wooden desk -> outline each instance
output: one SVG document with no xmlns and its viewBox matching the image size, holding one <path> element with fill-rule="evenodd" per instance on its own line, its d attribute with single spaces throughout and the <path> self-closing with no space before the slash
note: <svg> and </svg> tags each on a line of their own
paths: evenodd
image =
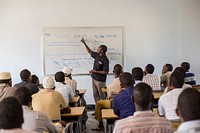
<svg viewBox="0 0 200 133">
<path fill-rule="evenodd" d="M 86 89 L 78 89 L 79 93 L 78 91 L 78 95 L 84 95 L 86 93 Z"/>
<path fill-rule="evenodd" d="M 71 107 L 71 113 L 61 114 L 61 117 L 70 117 L 79 116 L 83 114 L 85 107 Z"/>
<path fill-rule="evenodd" d="M 107 131 L 106 127 L 108 126 L 109 130 L 110 133 L 112 133 L 112 131 L 113 127 L 112 127 L 114 123 L 118 118 L 119 120 L 119 117 L 118 116 L 114 114 L 113 109 L 102 109 L 102 118 L 104 122 L 104 126 L 105 132 L 106 133 Z"/>
<path fill-rule="evenodd" d="M 61 120 L 64 120 L 66 122 L 71 122 L 76 123 L 78 127 L 78 131 L 77 132 L 81 133 L 83 129 L 83 124 L 82 126 L 83 122 L 82 124 L 83 120 L 82 117 L 85 107 L 71 107 L 71 113 L 61 114 Z"/>
<path fill-rule="evenodd" d="M 102 88 L 102 92 L 107 93 L 107 88 Z"/>
<path fill-rule="evenodd" d="M 154 99 L 159 99 L 162 94 L 163 94 L 163 90 L 157 90 L 155 91 L 156 90 L 153 91 Z"/>
<path fill-rule="evenodd" d="M 115 119 L 115 120 L 120 118 L 118 116 L 114 114 L 113 109 L 102 109 L 102 119 Z"/>
<path fill-rule="evenodd" d="M 78 106 L 78 101 L 79 103 L 80 96 L 76 96 L 71 100 L 69 101 L 69 105 L 73 107 L 76 106 Z"/>
<path fill-rule="evenodd" d="M 192 88 L 194 88 L 198 90 L 199 92 L 200 90 L 200 85 L 193 85 Z"/>
<path fill-rule="evenodd" d="M 84 94 L 86 93 L 86 89 L 80 89 L 78 90 L 79 92 L 77 94 L 79 97 L 80 95 L 79 106 L 86 106 L 86 102 L 84 98 Z"/>
</svg>

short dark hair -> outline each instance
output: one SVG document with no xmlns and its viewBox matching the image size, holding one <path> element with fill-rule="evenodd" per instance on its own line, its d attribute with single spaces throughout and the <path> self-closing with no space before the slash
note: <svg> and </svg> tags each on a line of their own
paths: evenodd
<svg viewBox="0 0 200 133">
<path fill-rule="evenodd" d="M 168 63 L 164 65 L 167 67 L 168 71 L 172 71 L 173 69 L 173 68 L 172 64 L 168 64 Z"/>
<path fill-rule="evenodd" d="M 150 74 L 153 74 L 154 70 L 154 66 L 151 64 L 147 64 L 146 68 L 145 66 L 147 72 Z"/>
<path fill-rule="evenodd" d="M 132 70 L 132 76 L 134 80 L 142 80 L 143 78 L 144 73 L 143 72 L 142 68 L 138 67 L 134 67 Z"/>
<path fill-rule="evenodd" d="M 99 46 L 103 51 L 105 54 L 107 51 L 107 46 L 105 45 L 101 45 Z"/>
<path fill-rule="evenodd" d="M 56 82 L 64 82 L 65 80 L 65 74 L 61 71 L 60 71 L 55 74 L 55 78 Z"/>
<path fill-rule="evenodd" d="M 10 84 L 11 80 L 12 79 L 7 79 L 3 80 L 0 80 L 0 83 Z"/>
<path fill-rule="evenodd" d="M 28 81 L 29 77 L 30 77 L 31 73 L 28 69 L 23 69 L 20 73 L 21 80 L 24 81 Z"/>
<path fill-rule="evenodd" d="M 200 92 L 197 90 L 193 88 L 187 88 L 186 90 L 185 88 L 179 96 L 178 100 L 178 104 L 177 106 L 180 111 L 182 118 L 183 116 L 184 121 L 187 121 L 200 119 Z"/>
<path fill-rule="evenodd" d="M 181 68 L 182 67 L 186 70 L 184 71 L 188 71 L 190 68 L 190 64 L 187 62 L 182 62 L 181 64 Z"/>
<path fill-rule="evenodd" d="M 170 76 L 170 82 L 169 80 L 170 85 L 173 85 L 173 87 L 178 88 L 182 88 L 182 87 L 184 83 L 184 76 L 181 72 L 177 71 L 176 71 L 172 72 L 172 74 Z"/>
<path fill-rule="evenodd" d="M 23 123 L 24 123 L 23 114 L 22 106 L 21 105 L 18 100 L 14 97 L 6 97 L 8 98 L 4 98 L 0 103 L 0 129 L 8 129 L 21 128 Z"/>
<path fill-rule="evenodd" d="M 114 73 L 118 75 L 120 75 L 122 72 L 122 66 L 120 64 L 116 64 L 113 69 L 113 73 Z"/>
<path fill-rule="evenodd" d="M 132 75 L 128 72 L 124 72 L 120 74 L 119 79 L 122 87 L 127 87 L 132 85 L 133 87 L 133 82 Z"/>
<path fill-rule="evenodd" d="M 29 104 L 30 104 L 32 100 L 31 96 L 31 92 L 27 87 L 23 86 L 20 87 L 15 90 L 14 96 L 19 100 L 19 101 L 22 105 L 26 105 L 29 106 Z"/>
<path fill-rule="evenodd" d="M 185 69 L 182 67 L 177 67 L 173 70 L 175 71 L 179 71 L 180 72 L 185 76 L 186 72 L 185 74 Z"/>
<path fill-rule="evenodd" d="M 135 86 L 133 93 L 134 101 L 137 105 L 141 107 L 142 110 L 149 110 L 150 108 L 150 104 L 152 100 L 152 88 L 147 84 L 143 82 L 139 83 Z"/>
<path fill-rule="evenodd" d="M 38 84 L 36 83 L 40 80 L 39 79 L 36 75 L 32 75 L 32 78 L 31 82 L 35 84 Z"/>
</svg>

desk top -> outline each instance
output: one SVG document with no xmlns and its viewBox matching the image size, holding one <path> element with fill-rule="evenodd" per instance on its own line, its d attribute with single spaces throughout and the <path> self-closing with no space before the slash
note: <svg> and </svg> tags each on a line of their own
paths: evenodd
<svg viewBox="0 0 200 133">
<path fill-rule="evenodd" d="M 194 88 L 200 91 L 200 85 L 193 85 L 192 88 Z"/>
<path fill-rule="evenodd" d="M 74 96 L 74 98 L 68 102 L 72 103 L 78 103 L 78 102 L 80 98 L 80 96 Z"/>
<path fill-rule="evenodd" d="M 160 97 L 163 93 L 163 91 L 153 91 L 154 99 L 159 99 Z"/>
<path fill-rule="evenodd" d="M 102 119 L 119 119 L 119 117 L 118 116 L 114 114 L 113 109 L 102 109 Z"/>
<path fill-rule="evenodd" d="M 78 89 L 79 93 L 77 94 L 85 94 L 86 93 L 86 89 Z"/>
<path fill-rule="evenodd" d="M 68 117 L 81 116 L 83 114 L 85 107 L 71 107 L 71 113 L 61 114 L 62 118 L 64 115 L 64 117 Z"/>
<path fill-rule="evenodd" d="M 102 88 L 102 92 L 107 93 L 107 88 Z"/>
</svg>

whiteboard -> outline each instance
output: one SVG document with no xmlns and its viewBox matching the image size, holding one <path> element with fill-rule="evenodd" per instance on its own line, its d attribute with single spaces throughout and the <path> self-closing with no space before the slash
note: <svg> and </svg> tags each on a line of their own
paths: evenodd
<svg viewBox="0 0 200 133">
<path fill-rule="evenodd" d="M 110 67 L 109 73 L 112 73 L 113 67 L 116 63 L 123 65 L 123 44 L 122 27 L 47 27 L 43 29 L 43 35 L 44 57 L 44 75 L 54 74 L 58 71 L 62 71 L 63 67 L 67 66 L 73 69 L 72 75 L 89 74 L 89 71 L 92 70 L 94 60 L 87 51 L 84 45 L 80 41 L 83 36 L 88 45 L 91 49 L 91 50 L 96 52 L 98 47 L 101 45 L 106 45 L 108 49 L 106 53 L 109 60 L 109 69 Z"/>
</svg>

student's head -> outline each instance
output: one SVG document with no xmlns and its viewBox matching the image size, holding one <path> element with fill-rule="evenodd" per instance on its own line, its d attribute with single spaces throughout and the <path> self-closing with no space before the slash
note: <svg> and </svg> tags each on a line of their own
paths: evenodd
<svg viewBox="0 0 200 133">
<path fill-rule="evenodd" d="M 134 80 L 142 80 L 143 78 L 143 72 L 142 68 L 138 67 L 134 67 L 132 70 L 132 76 Z"/>
<path fill-rule="evenodd" d="M 2 83 L 9 84 L 7 85 L 12 86 L 11 76 L 9 72 L 0 72 L 0 84 Z"/>
<path fill-rule="evenodd" d="M 167 73 L 165 72 L 172 71 L 173 70 L 173 66 L 170 64 L 166 64 L 163 66 L 162 73 L 162 74 Z"/>
<path fill-rule="evenodd" d="M 107 51 L 107 46 L 103 45 L 100 45 L 98 49 L 99 53 L 104 53 L 104 55 Z"/>
<path fill-rule="evenodd" d="M 150 74 L 153 74 L 154 70 L 154 66 L 151 64 L 147 64 L 147 66 L 145 68 L 145 73 L 148 74 L 146 73 Z"/>
<path fill-rule="evenodd" d="M 117 75 L 118 77 L 122 72 L 122 66 L 120 64 L 116 64 L 113 69 L 113 73 Z"/>
<path fill-rule="evenodd" d="M 187 121 L 196 120 L 200 120 L 200 92 L 197 90 L 193 88 L 186 88 L 188 89 L 184 89 L 180 95 L 179 95 L 177 107 L 176 112 L 179 117 L 180 117 L 182 122 Z"/>
<path fill-rule="evenodd" d="M 134 91 L 133 92 L 133 102 L 134 102 L 136 106 L 136 110 L 141 111 L 150 110 L 151 106 L 152 96 L 152 89 L 148 84 L 141 82 L 142 83 L 138 83 L 135 87 Z"/>
<path fill-rule="evenodd" d="M 178 71 L 173 71 L 171 75 L 170 76 L 169 85 L 174 87 L 175 88 L 182 88 L 182 87 L 184 83 L 184 77 L 183 73 L 182 73 Z"/>
<path fill-rule="evenodd" d="M 177 67 L 173 70 L 175 71 L 179 71 L 180 72 L 185 76 L 185 69 L 182 67 Z"/>
<path fill-rule="evenodd" d="M 24 81 L 31 81 L 31 72 L 27 69 L 23 69 L 20 73 L 21 80 Z"/>
<path fill-rule="evenodd" d="M 44 77 L 43 81 L 43 85 L 44 89 L 54 89 L 55 83 L 54 79 L 50 76 L 46 76 L 48 77 Z"/>
<path fill-rule="evenodd" d="M 188 71 L 190 68 L 190 64 L 187 62 L 182 62 L 181 64 L 181 68 L 182 67 L 186 70 L 184 71 Z"/>
<path fill-rule="evenodd" d="M 39 79 L 36 75 L 32 75 L 32 80 L 30 81 L 38 86 L 39 84 Z"/>
<path fill-rule="evenodd" d="M 65 74 L 61 71 L 60 71 L 55 74 L 55 78 L 56 82 L 62 82 L 62 84 L 65 80 Z"/>
<path fill-rule="evenodd" d="M 71 76 L 72 73 L 72 69 L 68 67 L 64 67 L 62 71 L 65 75 L 65 77 L 67 77 Z"/>
<path fill-rule="evenodd" d="M 18 88 L 15 90 L 14 96 L 19 100 L 19 102 L 23 105 L 29 106 L 31 102 L 31 95 L 32 95 L 30 91 L 27 87 L 23 86 Z"/>
<path fill-rule="evenodd" d="M 0 103 L 0 129 L 8 129 L 21 128 L 23 123 L 24 123 L 22 107 L 18 100 L 14 97 L 6 97 L 8 98 L 4 98 Z"/>
<path fill-rule="evenodd" d="M 132 75 L 128 72 L 124 72 L 120 74 L 119 78 L 121 87 L 123 88 L 127 88 L 129 86 L 133 86 L 133 84 Z"/>
</svg>

